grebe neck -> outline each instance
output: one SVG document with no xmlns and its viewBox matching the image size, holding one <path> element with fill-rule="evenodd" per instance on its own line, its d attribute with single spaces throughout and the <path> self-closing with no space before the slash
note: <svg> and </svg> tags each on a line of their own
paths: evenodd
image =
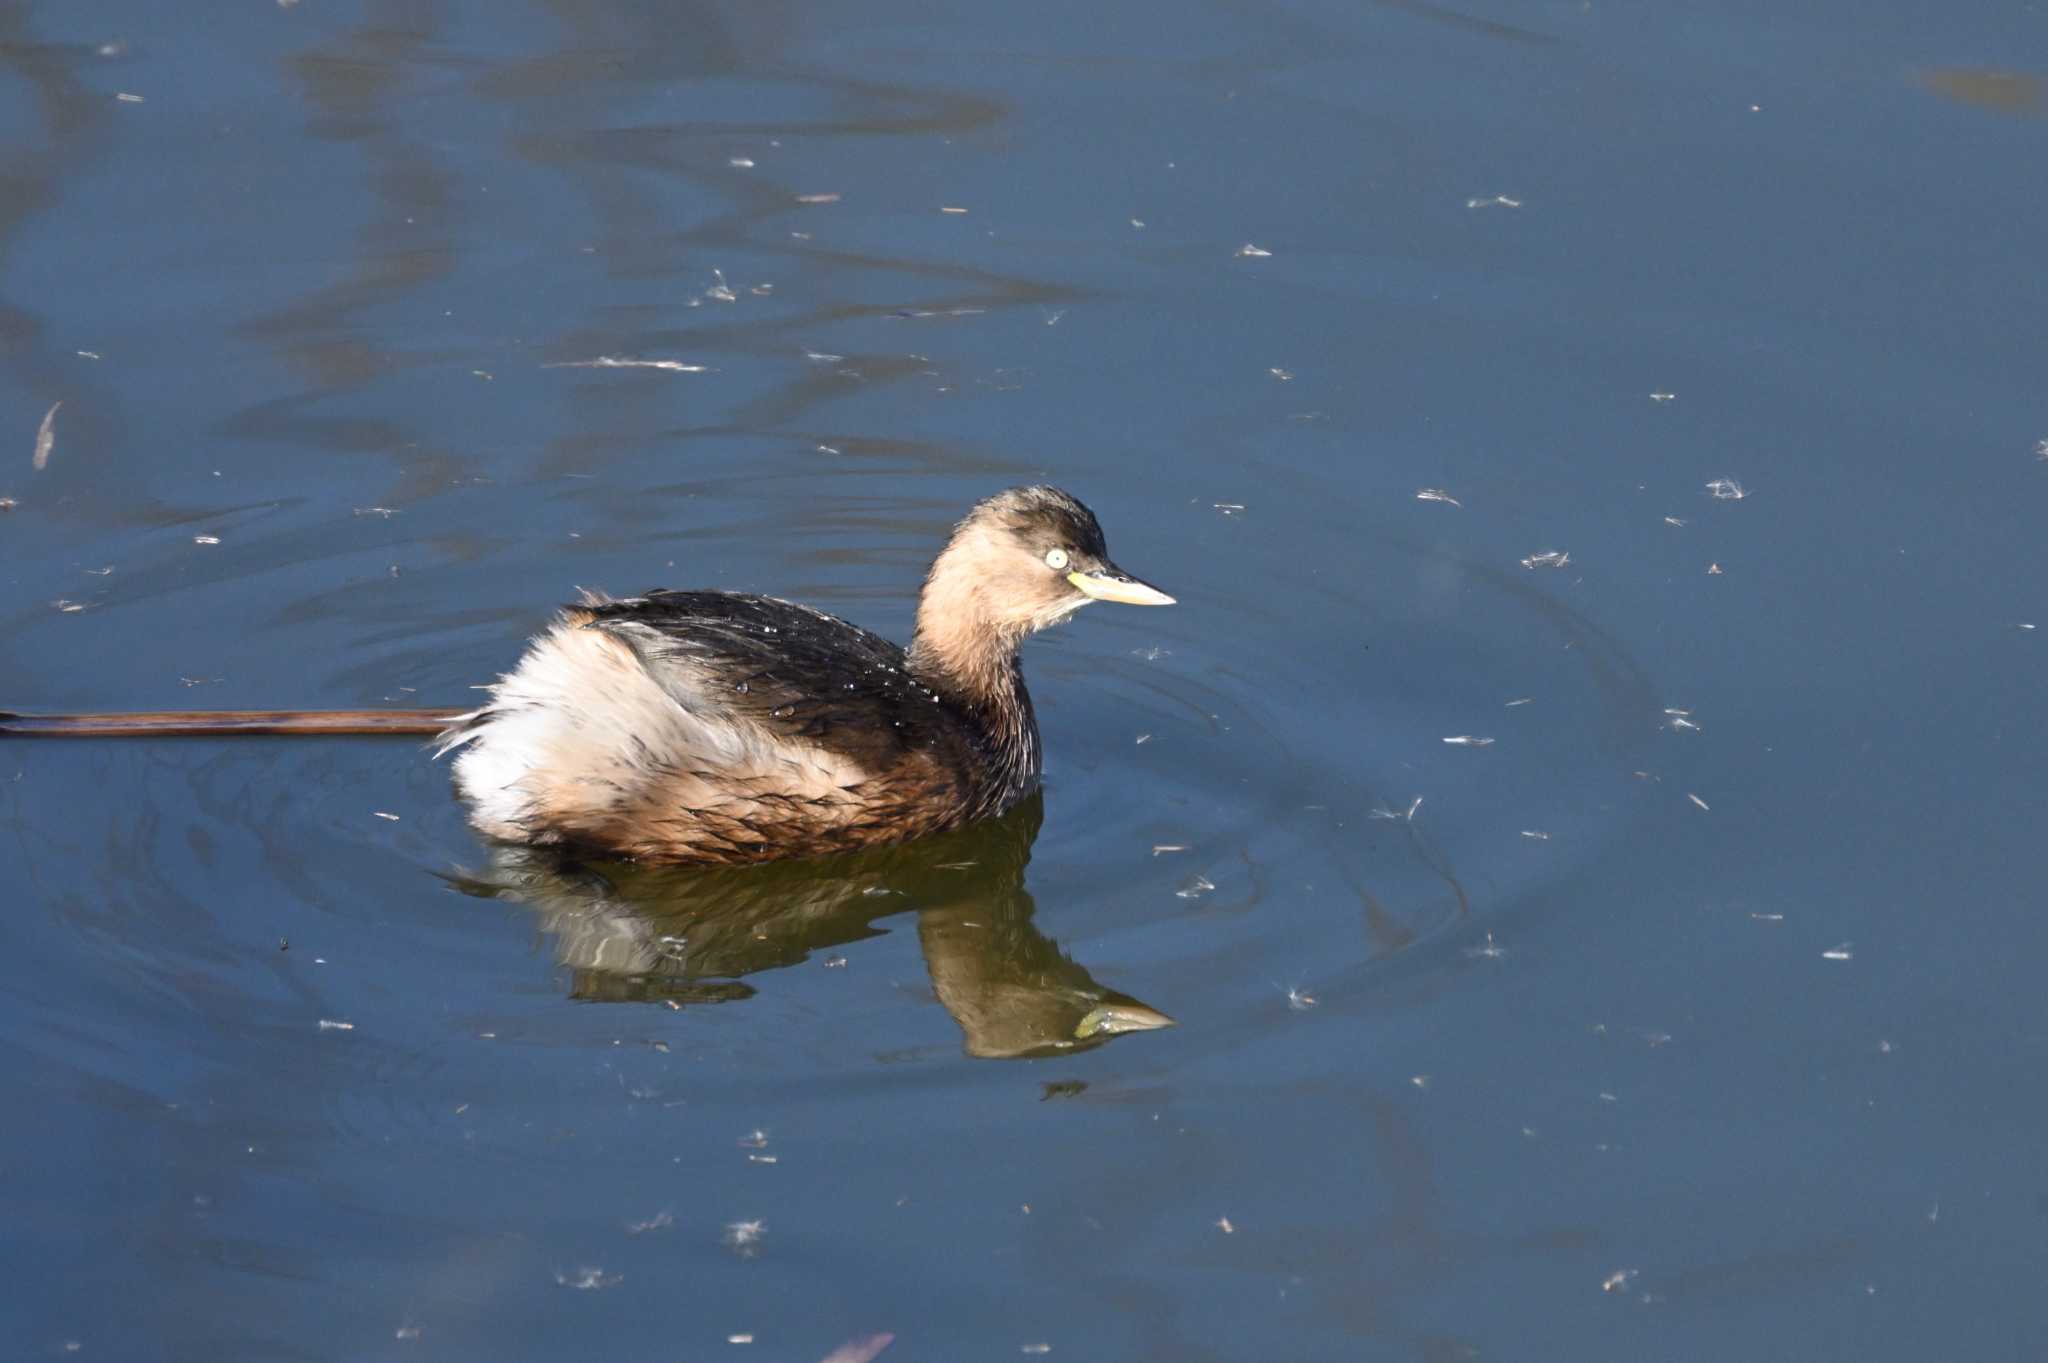
<svg viewBox="0 0 2048 1363">
<path fill-rule="evenodd" d="M 994 768 L 990 775 L 998 808 L 1005 808 L 1037 786 L 1041 768 L 1041 747 L 1035 715 L 1018 660 L 1018 639 L 982 625 L 972 617 L 934 610 L 929 591 L 906 659 L 911 676 L 960 709 L 973 722 Z"/>
</svg>

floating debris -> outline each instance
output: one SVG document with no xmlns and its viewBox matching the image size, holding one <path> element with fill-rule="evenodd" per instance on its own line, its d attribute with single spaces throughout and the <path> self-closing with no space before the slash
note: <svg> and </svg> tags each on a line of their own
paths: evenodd
<svg viewBox="0 0 2048 1363">
<path fill-rule="evenodd" d="M 724 1227 L 722 1239 L 724 1244 L 741 1258 L 751 1259 L 758 1255 L 767 1229 L 764 1220 L 746 1220 L 729 1223 Z"/>
<path fill-rule="evenodd" d="M 1240 258 L 1269 258 L 1273 253 L 1269 250 L 1261 248 L 1251 243 L 1246 243 L 1238 248 L 1235 255 Z"/>
<path fill-rule="evenodd" d="M 572 1271 L 557 1270 L 554 1276 L 557 1284 L 576 1290 L 600 1290 L 614 1286 L 622 1280 L 623 1274 L 607 1274 L 600 1266 L 584 1266 Z"/>
<path fill-rule="evenodd" d="M 1853 959 L 1853 943 L 1845 941 L 1832 948 L 1822 952 L 1823 959 L 1834 961 L 1848 961 Z"/>
<path fill-rule="evenodd" d="M 942 309 L 923 309 L 913 308 L 899 309 L 887 316 L 900 319 L 920 319 L 938 317 L 952 317 L 978 315 L 988 312 L 988 308 L 969 306 L 958 306 Z"/>
<path fill-rule="evenodd" d="M 56 416 L 64 403 L 60 400 L 50 407 L 39 424 L 33 448 L 32 466 L 35 471 L 45 470 L 54 447 L 54 424 Z"/>
<path fill-rule="evenodd" d="M 1445 736 L 1441 741 L 1448 745 L 1472 747 L 1485 747 L 1493 745 L 1496 740 L 1491 737 L 1485 737 L 1470 735 Z"/>
<path fill-rule="evenodd" d="M 677 373 L 700 373 L 709 372 L 708 367 L 675 360 L 661 360 L 606 356 L 600 356 L 589 360 L 545 363 L 541 367 L 546 369 L 567 368 L 612 368 L 651 369 Z"/>
<path fill-rule="evenodd" d="M 1546 567 L 1562 569 L 1571 563 L 1569 552 L 1559 551 L 1543 551 L 1524 558 L 1521 561 L 1523 568 L 1533 570 L 1540 567 Z"/>
<path fill-rule="evenodd" d="M 857 1337 L 840 1346 L 824 1358 L 820 1363 L 870 1363 L 893 1342 L 894 1335 L 889 1333 L 877 1333 L 870 1335 Z"/>
<path fill-rule="evenodd" d="M 1741 500 L 1749 495 L 1745 488 L 1736 479 L 1729 477 L 1720 477 L 1710 481 L 1704 486 L 1710 496 L 1718 500 Z"/>
<path fill-rule="evenodd" d="M 1417 490 L 1414 497 L 1418 500 L 1442 503 L 1461 508 L 1463 504 L 1447 491 L 1441 488 L 1425 487 Z"/>
<path fill-rule="evenodd" d="M 624 1229 L 627 1234 L 636 1236 L 672 1227 L 675 1219 L 669 1210 L 663 1210 L 647 1220 L 627 1224 Z"/>
</svg>

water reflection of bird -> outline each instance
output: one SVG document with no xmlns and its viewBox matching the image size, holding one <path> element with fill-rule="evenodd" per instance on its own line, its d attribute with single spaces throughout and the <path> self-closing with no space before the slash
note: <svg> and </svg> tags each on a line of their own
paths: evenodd
<svg viewBox="0 0 2048 1363">
<path fill-rule="evenodd" d="M 479 831 L 501 841 L 656 862 L 735 865 L 885 846 L 959 827 L 1008 810 L 1037 788 L 1042 764 L 1038 728 L 1016 655 L 1023 639 L 1096 600 L 1162 606 L 1174 600 L 1113 565 L 1097 520 L 1082 502 L 1054 487 L 1011 488 L 976 505 L 958 525 L 927 573 L 909 649 L 809 607 L 751 594 L 662 590 L 620 601 L 596 595 L 564 609 L 477 711 L 263 711 L 0 716 L 0 734 L 85 737 L 259 734 L 436 734 Z"/>
<path fill-rule="evenodd" d="M 1035 905 L 1024 885 L 1025 867 L 1042 818 L 1043 798 L 1034 794 L 1002 817 L 903 846 L 870 849 L 825 863 L 703 868 L 575 861 L 551 850 L 501 846 L 489 870 L 456 878 L 467 893 L 522 902 L 534 910 L 570 974 L 570 993 L 581 1000 L 699 1003 L 745 998 L 755 992 L 741 977 L 805 961 L 812 953 L 879 934 L 876 920 L 912 909 L 935 994 L 961 1027 L 969 1054 L 987 1057 L 1033 1056 L 1089 1048 L 1116 1034 L 1173 1025 L 1167 1015 L 1099 984 L 1032 924 Z"/>
</svg>

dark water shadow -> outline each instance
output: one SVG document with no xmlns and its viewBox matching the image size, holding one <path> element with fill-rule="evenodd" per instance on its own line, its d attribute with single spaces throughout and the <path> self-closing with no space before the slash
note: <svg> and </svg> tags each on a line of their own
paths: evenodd
<svg viewBox="0 0 2048 1363">
<path fill-rule="evenodd" d="M 917 843 L 831 858 L 736 868 L 655 867 L 624 862 L 588 862 L 532 848 L 498 847 L 484 872 L 449 877 L 466 894 L 527 904 L 569 972 L 569 995 L 586 1002 L 658 1002 L 680 1007 L 745 1000 L 756 992 L 744 977 L 802 963 L 814 953 L 882 934 L 877 920 L 912 910 L 935 994 L 962 1029 L 968 1054 L 988 1058 L 1030 1057 L 1092 1049 L 1117 1034 L 1172 1025 L 1172 1019 L 1129 996 L 1105 987 L 1034 926 L 1035 902 L 1025 886 L 1025 870 L 1043 818 L 1043 797 L 1035 796 L 1001 819 Z"/>
</svg>

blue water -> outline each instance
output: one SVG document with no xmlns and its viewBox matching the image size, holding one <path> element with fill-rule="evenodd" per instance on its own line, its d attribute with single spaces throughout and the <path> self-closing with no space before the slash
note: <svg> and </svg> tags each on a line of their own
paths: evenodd
<svg viewBox="0 0 2048 1363">
<path fill-rule="evenodd" d="M 2040 304 L 2048 39 L 2013 7 L 1561 5 L 859 7 L 312 0 L 211 9 L 129 3 L 0 7 L 0 424 L 17 434 L 0 470 L 0 704 L 22 710 L 466 705 L 578 587 L 712 586 L 802 598 L 901 639 L 927 559 L 966 506 L 1006 484 L 1056 480 L 1095 507 L 1119 562 L 1181 598 L 1173 611 L 1092 610 L 1027 650 L 1049 758 L 1042 828 L 1008 825 L 939 849 L 743 879 L 525 877 L 468 832 L 441 767 L 406 740 L 11 743 L 0 749 L 0 1083 L 0 1331 L 12 1356 L 172 1360 L 819 1359 L 858 1334 L 893 1332 L 883 1363 L 1017 1357 L 1124 1360 L 2023 1358 L 2042 1350 L 2042 861 L 2048 417 Z M 1143 1001 L 1178 1027 L 1051 1046 L 1102 999 Z"/>
</svg>

